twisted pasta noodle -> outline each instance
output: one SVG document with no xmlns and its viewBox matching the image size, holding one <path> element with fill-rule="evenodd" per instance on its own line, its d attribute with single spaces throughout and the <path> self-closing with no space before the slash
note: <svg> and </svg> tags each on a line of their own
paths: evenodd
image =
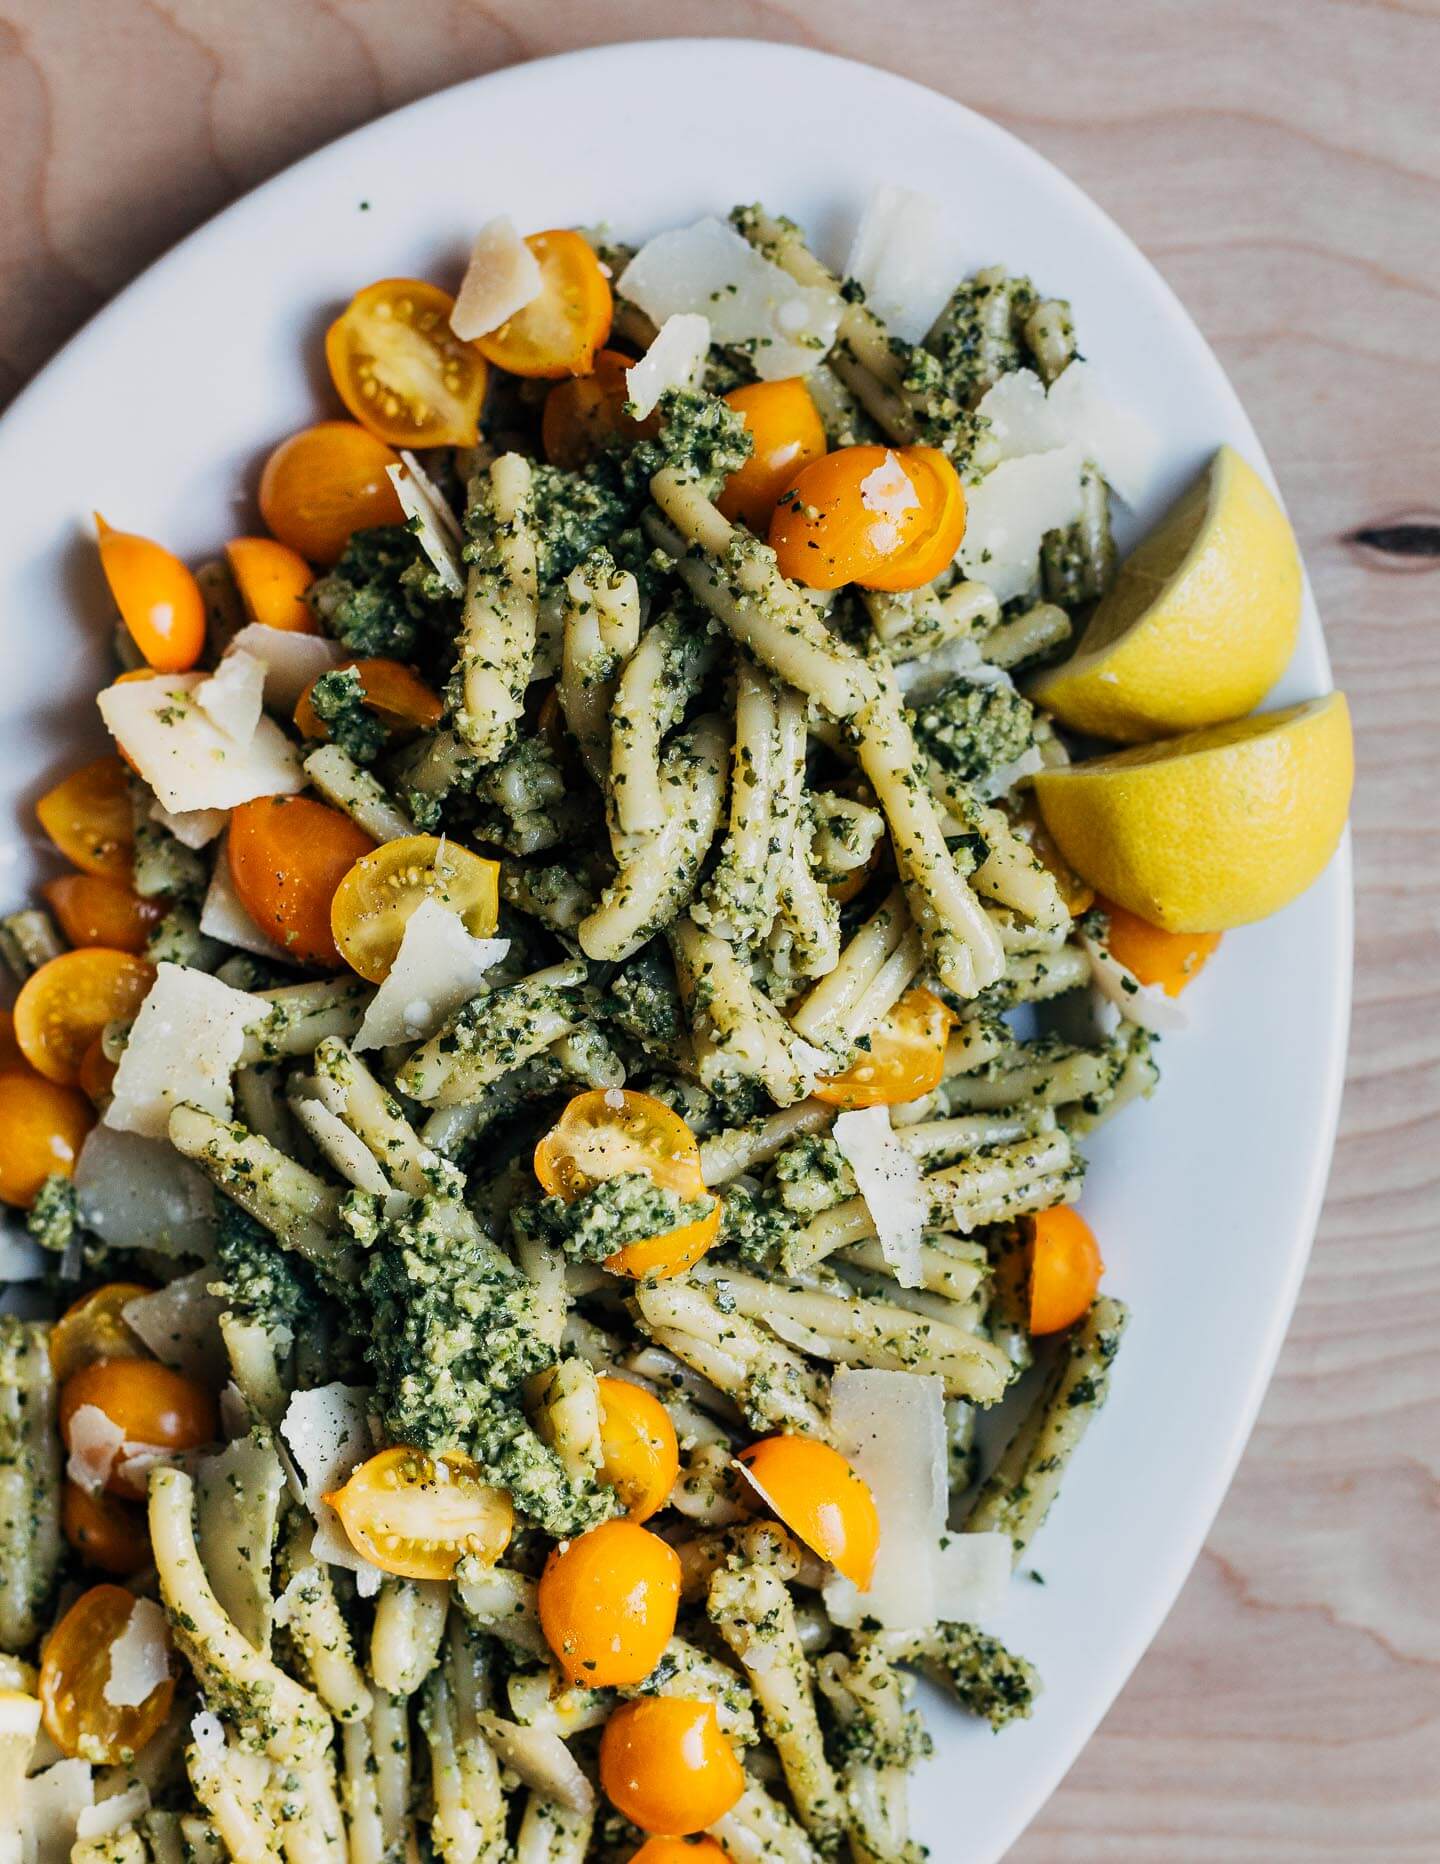
<svg viewBox="0 0 1440 1864">
<path fill-rule="evenodd" d="M 368 1673 L 380 1690 L 394 1696 L 413 1696 L 439 1661 L 451 1592 L 446 1581 L 400 1578 L 386 1575 L 377 1597 L 371 1633 Z"/>
<path fill-rule="evenodd" d="M 208 1814 L 218 1846 L 234 1864 L 273 1864 L 280 1855 L 279 1829 L 271 1804 L 269 1763 L 263 1755 L 247 1752 L 227 1734 L 218 1734 L 219 1748 L 196 1741 L 186 1751 L 186 1769 L 197 1800 Z M 185 1819 L 181 1827 L 189 1844 L 192 1819 Z"/>
<path fill-rule="evenodd" d="M 50 1327 L 6 1314 L 0 1317 L 0 1650 L 18 1652 L 36 1637 L 60 1557 L 60 1443 L 57 1423 L 56 1386 L 50 1355 Z"/>
<path fill-rule="evenodd" d="M 759 1080 L 776 1103 L 783 1107 L 808 1097 L 814 1085 L 816 1062 L 825 1058 L 808 1050 L 777 1008 L 757 988 L 731 946 L 686 917 L 669 930 L 682 997 L 687 1006 L 696 1068 L 702 1084 L 709 1088 L 741 1077 Z"/>
<path fill-rule="evenodd" d="M 727 1857 L 735 1864 L 819 1864 L 820 1856 L 804 1830 L 762 1784 L 752 1777 L 747 1780 L 745 1791 L 735 1806 L 708 1830 L 722 1843 Z"/>
<path fill-rule="evenodd" d="M 742 1127 L 727 1128 L 700 1141 L 701 1172 L 707 1186 L 719 1186 L 770 1161 L 794 1139 L 824 1131 L 833 1121 L 836 1110 L 822 1101 L 806 1099 Z"/>
<path fill-rule="evenodd" d="M 304 758 L 304 769 L 314 788 L 332 804 L 343 811 L 377 842 L 386 842 L 407 837 L 415 832 L 415 825 L 372 773 L 356 763 L 341 746 L 331 743 L 322 746 Z"/>
<path fill-rule="evenodd" d="M 771 834 L 777 922 L 771 933 L 772 960 L 791 979 L 817 978 L 830 972 L 837 963 L 840 949 L 839 907 L 821 884 L 812 852 L 817 830 L 814 814 L 805 805 L 807 734 L 805 700 L 788 686 L 780 693 L 776 711 L 777 777 L 774 817 Z"/>
<path fill-rule="evenodd" d="M 1087 462 L 1080 477 L 1080 511 L 1069 525 L 1047 533 L 1042 541 L 1041 562 L 1044 590 L 1048 601 L 1071 609 L 1099 599 L 1114 578 L 1116 555 L 1110 523 L 1108 491 L 1101 473 L 1092 462 Z"/>
<path fill-rule="evenodd" d="M 863 592 L 863 601 L 876 633 L 894 663 L 915 660 L 923 664 L 923 658 L 956 641 L 973 639 L 987 634 L 1001 621 L 1000 601 L 984 582 L 960 579 L 942 593 L 932 584 L 900 594 L 872 591 Z M 903 685 L 909 676 L 901 674 Z"/>
<path fill-rule="evenodd" d="M 583 1864 L 588 1854 L 595 1812 L 579 1812 L 533 1789 L 528 1793 L 515 1845 L 514 1864 Z"/>
<path fill-rule="evenodd" d="M 373 987 L 357 979 L 327 979 L 297 984 L 254 993 L 270 1006 L 264 1018 L 247 1029 L 239 1064 L 242 1068 L 268 1061 L 312 1053 L 322 1039 L 334 1036 L 348 1041 L 357 1033 L 373 994 Z"/>
<path fill-rule="evenodd" d="M 1037 370 L 1047 385 L 1056 380 L 1076 355 L 1076 339 L 1070 305 L 1065 300 L 1048 299 L 1038 303 L 1026 318 L 1023 328 L 1026 342 L 1035 360 Z"/>
<path fill-rule="evenodd" d="M 460 701 L 453 714 L 455 731 L 481 763 L 495 763 L 508 747 L 522 713 L 536 649 L 539 622 L 536 542 L 531 521 L 532 479 L 530 463 L 520 454 L 506 453 L 492 463 L 487 476 L 492 522 L 491 549 L 468 569 L 461 623 L 458 662 Z"/>
<path fill-rule="evenodd" d="M 924 965 L 922 939 L 910 920 L 902 890 L 897 886 L 843 947 L 834 967 L 819 980 L 790 1015 L 791 1028 L 806 1041 L 826 1050 L 838 1064 L 847 1061 L 857 1039 L 875 1024 L 899 998 Z"/>
<path fill-rule="evenodd" d="M 692 615 L 679 605 L 667 609 L 651 623 L 624 661 L 609 708 L 609 773 L 605 796 L 611 816 L 611 839 L 618 861 L 627 838 L 654 833 L 662 827 L 669 810 L 663 772 L 662 746 L 666 733 L 681 722 L 687 702 L 695 696 L 714 659 L 713 643 L 695 627 Z"/>
<path fill-rule="evenodd" d="M 308 1519 L 293 1516 L 285 1539 L 287 1630 L 305 1666 L 316 1694 L 335 1718 L 342 1723 L 364 1721 L 372 1712 L 373 1700 L 355 1657 L 350 1631 L 336 1595 L 330 1569 L 314 1558 L 310 1548 L 312 1532 Z"/>
<path fill-rule="evenodd" d="M 715 865 L 690 909 L 693 920 L 735 945 L 750 945 L 767 931 L 775 911 L 777 844 L 785 841 L 787 822 L 777 790 L 781 778 L 777 692 L 768 674 L 741 655 L 735 669 L 735 724 L 730 770 L 728 827 Z"/>
<path fill-rule="evenodd" d="M 816 1666 L 817 1681 L 845 1737 L 846 1759 L 841 1772 L 853 1864 L 920 1864 L 924 1854 L 909 1839 L 908 1773 L 926 1746 L 918 1716 L 907 1705 L 906 1682 L 874 1642 L 847 1656 L 837 1651 L 821 1656 Z"/>
<path fill-rule="evenodd" d="M 723 1314 L 708 1290 L 679 1277 L 660 1282 L 636 1284 L 635 1298 L 644 1329 L 652 1339 L 737 1402 L 760 1427 L 788 1428 L 824 1438 L 828 1436 L 824 1381 L 804 1360 L 759 1326 L 741 1316 Z"/>
<path fill-rule="evenodd" d="M 585 1011 L 582 987 L 586 976 L 584 962 L 574 958 L 538 971 L 510 986 L 491 991 L 465 1004 L 444 1028 L 412 1054 L 396 1080 L 401 1090 L 427 1106 L 449 1107 L 468 1100 L 581 1025 Z"/>
<path fill-rule="evenodd" d="M 1051 602 L 1041 602 L 1013 618 L 1001 622 L 987 634 L 981 644 L 982 657 L 990 664 L 1009 672 L 1052 653 L 1067 642 L 1073 633 L 1073 623 L 1064 609 Z"/>
<path fill-rule="evenodd" d="M 338 1226 L 340 1192 L 256 1134 L 224 1122 L 202 1109 L 184 1102 L 171 1110 L 168 1126 L 169 1139 L 179 1152 L 199 1164 L 220 1190 L 268 1228 L 287 1247 L 336 1276 L 347 1277 L 353 1270 L 353 1256 Z"/>
<path fill-rule="evenodd" d="M 640 598 L 634 575 L 617 570 L 608 551 L 597 550 L 577 565 L 566 580 L 560 673 L 556 689 L 562 711 L 594 781 L 603 782 L 610 763 L 610 711 L 618 668 L 634 653 L 639 639 L 641 616 Z"/>
</svg>

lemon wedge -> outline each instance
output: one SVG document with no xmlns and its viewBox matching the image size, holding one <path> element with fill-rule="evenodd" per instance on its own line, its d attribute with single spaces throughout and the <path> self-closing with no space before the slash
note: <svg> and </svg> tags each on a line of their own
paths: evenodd
<svg viewBox="0 0 1440 1864">
<path fill-rule="evenodd" d="M 1327 865 L 1343 831 L 1353 782 L 1353 748 L 1345 695 L 1337 692 L 1320 699 L 1035 774 L 1035 795 L 1047 829 L 1068 863 L 1098 891 L 1164 929 L 1189 932 L 1220 931 L 1267 916 L 1300 895 Z"/>
<path fill-rule="evenodd" d="M 1161 522 L 1122 563 L 1114 584 L 1099 603 L 1075 655 L 1031 684 L 1029 695 L 1071 729 L 1126 743 L 1162 737 L 1239 717 L 1254 707 L 1282 673 L 1294 647 L 1300 615 L 1301 566 L 1291 526 L 1267 486 L 1241 456 L 1226 445 Z"/>
</svg>

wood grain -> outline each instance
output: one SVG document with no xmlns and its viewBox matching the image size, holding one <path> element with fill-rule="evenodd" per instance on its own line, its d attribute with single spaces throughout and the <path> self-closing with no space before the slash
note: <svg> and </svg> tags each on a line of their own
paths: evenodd
<svg viewBox="0 0 1440 1864">
<path fill-rule="evenodd" d="M 1440 1859 L 1440 800 L 1440 559 L 1350 543 L 1353 533 L 1410 519 L 1413 550 L 1440 517 L 1440 13 L 1430 0 L 1221 0 L 907 0 L 811 0 L 512 0 L 0 0 L 0 395 L 14 391 L 95 307 L 197 220 L 304 151 L 399 102 L 515 59 L 608 39 L 694 32 L 804 41 L 886 65 L 948 90 L 1017 131 L 1074 176 L 1156 260 L 1212 340 L 1260 429 L 1292 509 L 1359 731 L 1357 976 L 1353 1045 L 1340 1146 L 1315 1257 L 1262 1419 L 1208 1545 L 1172 1617 L 1071 1775 L 1013 1854 L 1017 1862 Z"/>
</svg>

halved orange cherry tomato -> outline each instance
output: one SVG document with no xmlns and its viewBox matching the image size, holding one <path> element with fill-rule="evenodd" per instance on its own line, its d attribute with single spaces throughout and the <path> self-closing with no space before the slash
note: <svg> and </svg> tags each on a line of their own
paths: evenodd
<svg viewBox="0 0 1440 1864">
<path fill-rule="evenodd" d="M 318 633 L 318 622 L 304 598 L 315 572 L 298 552 L 271 537 L 239 537 L 226 544 L 225 555 L 249 621 L 283 631 Z"/>
<path fill-rule="evenodd" d="M 541 1138 L 534 1156 L 534 1170 L 544 1190 L 569 1202 L 606 1180 L 625 1174 L 644 1173 L 656 1184 L 689 1200 L 705 1195 L 698 1143 L 684 1120 L 661 1101 L 632 1089 L 595 1089 L 573 1097 L 554 1126 Z"/>
<path fill-rule="evenodd" d="M 60 877 L 44 884 L 40 889 L 72 947 L 102 946 L 136 955 L 143 953 L 148 936 L 164 915 L 154 901 L 142 899 L 127 887 L 98 876 L 81 874 Z"/>
<path fill-rule="evenodd" d="M 1196 933 L 1168 932 L 1106 898 L 1095 901 L 1109 918 L 1108 950 L 1144 985 L 1159 984 L 1168 997 L 1177 997 L 1194 979 L 1221 942 L 1220 932 Z"/>
<path fill-rule="evenodd" d="M 868 588 L 898 591 L 917 587 L 934 577 L 953 557 L 964 534 L 965 510 L 963 490 L 949 460 L 935 449 L 864 446 L 836 449 L 804 467 L 778 499 L 768 533 L 783 575 L 812 588 L 833 589 L 852 582 Z"/>
<path fill-rule="evenodd" d="M 410 916 L 424 898 L 431 898 L 458 915 L 469 932 L 478 937 L 491 936 L 497 924 L 499 863 L 474 853 L 448 839 L 416 834 L 385 843 L 363 854 L 342 877 L 335 889 L 329 915 L 333 939 L 346 964 L 369 981 L 379 983 L 387 976 L 401 944 Z"/>
<path fill-rule="evenodd" d="M 820 1440 L 791 1433 L 763 1439 L 742 1451 L 738 1459 L 757 1491 L 781 1521 L 812 1549 L 863 1591 L 870 1586 L 879 1539 L 879 1516 L 870 1489 L 841 1454 Z"/>
<path fill-rule="evenodd" d="M 641 1682 L 656 1666 L 674 1630 L 680 1595 L 681 1569 L 678 1555 L 658 1536 L 626 1518 L 605 1523 L 557 1547 L 549 1556 L 539 1583 L 537 1601 L 541 1626 L 552 1653 L 569 1681 L 596 1687 L 624 1686 Z"/>
<path fill-rule="evenodd" d="M 119 882 L 128 882 L 132 872 L 134 830 L 126 767 L 118 756 L 106 755 L 73 772 L 38 800 L 35 811 L 42 828 L 61 853 L 82 871 Z"/>
<path fill-rule="evenodd" d="M 118 1066 L 105 1055 L 103 1037 L 97 1037 L 86 1050 L 80 1064 L 77 1085 L 97 1109 L 111 1096 Z"/>
<path fill-rule="evenodd" d="M 334 670 L 354 669 L 359 676 L 364 704 L 391 730 L 418 730 L 437 724 L 444 713 L 443 701 L 407 665 L 388 657 L 342 660 Z M 306 738 L 328 739 L 330 726 L 315 712 L 312 697 L 315 681 L 302 694 L 294 712 L 295 725 Z"/>
<path fill-rule="evenodd" d="M 404 522 L 404 512 L 385 468 L 400 464 L 397 453 L 357 423 L 330 420 L 303 430 L 283 441 L 270 455 L 263 470 L 259 490 L 260 509 L 267 527 L 278 539 L 310 562 L 328 565 L 339 558 L 354 531 Z"/>
<path fill-rule="evenodd" d="M 190 669 L 200 657 L 205 641 L 205 602 L 194 576 L 177 557 L 150 539 L 114 530 L 96 513 L 101 563 L 112 594 L 128 632 L 152 670 L 171 673 Z"/>
<path fill-rule="evenodd" d="M 123 1577 L 141 1570 L 150 1563 L 151 1553 L 145 1510 L 137 1504 L 126 1503 L 101 1491 L 92 1495 L 73 1481 L 65 1480 L 62 1493 L 61 1522 L 65 1539 L 88 1566 Z"/>
<path fill-rule="evenodd" d="M 95 947 L 64 953 L 42 965 L 23 985 L 14 1007 L 16 1038 L 27 1061 L 48 1079 L 68 1087 L 78 1084 L 80 1065 L 88 1048 L 110 1021 L 133 1015 L 154 982 L 155 966 L 129 952 Z"/>
<path fill-rule="evenodd" d="M 729 1855 L 712 1837 L 704 1836 L 698 1838 L 652 1835 L 630 1857 L 627 1864 L 729 1864 Z"/>
<path fill-rule="evenodd" d="M 592 372 L 559 381 L 548 392 L 542 414 L 541 437 L 547 462 L 569 470 L 579 470 L 596 457 L 613 437 L 633 441 L 655 435 L 661 425 L 658 410 L 638 423 L 623 413 L 629 394 L 627 370 L 634 366 L 633 359 L 614 349 L 601 349 L 595 357 Z"/>
<path fill-rule="evenodd" d="M 354 418 L 383 441 L 397 447 L 474 446 L 487 378 L 486 361 L 473 345 L 455 337 L 449 326 L 455 300 L 440 288 L 421 280 L 389 277 L 360 291 L 326 333 L 325 355 L 336 390 Z"/>
<path fill-rule="evenodd" d="M 869 1034 L 870 1045 L 843 1074 L 818 1079 L 814 1091 L 816 1097 L 832 1105 L 848 1109 L 905 1103 L 932 1091 L 942 1079 L 946 1046 L 954 1018 L 947 1006 L 931 992 L 918 986 L 907 991 Z"/>
<path fill-rule="evenodd" d="M 227 848 L 231 875 L 240 900 L 256 924 L 299 961 L 339 970 L 342 960 L 331 932 L 331 907 L 336 891 L 356 861 L 376 848 L 372 839 L 340 812 L 305 797 L 267 797 L 244 803 L 232 811 Z"/>
<path fill-rule="evenodd" d="M 13 1015 L 8 1010 L 0 1009 L 0 1072 L 15 1070 L 28 1071 L 28 1065 L 25 1061 L 15 1037 Z"/>
<path fill-rule="evenodd" d="M 0 1200 L 16 1208 L 29 1208 L 50 1174 L 72 1175 L 81 1145 L 95 1120 L 94 1108 L 77 1089 L 50 1081 L 23 1066 L 0 1073 Z"/>
<path fill-rule="evenodd" d="M 615 1489 L 631 1520 L 643 1522 L 665 1505 L 680 1471 L 676 1431 L 663 1405 L 651 1392 L 624 1379 L 604 1375 L 596 1381 L 600 1407 L 602 1461 L 598 1472 L 601 1480 Z"/>
<path fill-rule="evenodd" d="M 722 397 L 744 420 L 753 442 L 751 458 L 727 480 L 716 502 L 724 517 L 743 521 L 756 535 L 764 536 L 779 497 L 795 480 L 802 467 L 826 453 L 827 443 L 823 422 L 802 378 L 745 384 Z"/>
<path fill-rule="evenodd" d="M 123 1319 L 123 1309 L 129 1302 L 154 1291 L 147 1285 L 128 1282 L 110 1282 L 91 1291 L 69 1306 L 50 1331 L 49 1350 L 52 1368 L 57 1385 L 62 1385 L 78 1370 L 103 1359 L 150 1358 L 149 1350 Z"/>
<path fill-rule="evenodd" d="M 685 1273 L 709 1251 L 718 1235 L 722 1207 L 720 1198 L 714 1196 L 709 1210 L 700 1218 L 653 1237 L 647 1237 L 626 1245 L 603 1260 L 601 1266 L 608 1272 L 638 1280 L 659 1280 Z"/>
<path fill-rule="evenodd" d="M 213 1441 L 218 1436 L 218 1416 L 213 1398 L 203 1385 L 154 1359 L 118 1358 L 94 1361 L 71 1374 L 60 1390 L 59 1427 L 67 1449 L 71 1448 L 70 1433 L 73 1416 L 82 1406 L 97 1406 L 124 1435 L 126 1444 L 170 1452 L 188 1450 Z M 135 1499 L 145 1496 L 149 1468 L 121 1448 L 106 1485 L 111 1493 Z"/>
<path fill-rule="evenodd" d="M 725 1815 L 743 1795 L 746 1783 L 745 1770 L 721 1730 L 713 1701 L 652 1695 L 623 1703 L 610 1714 L 602 1735 L 599 1758 L 601 1785 L 613 1805 L 632 1823 L 647 1833 L 677 1837 L 700 1831 Z"/>
<path fill-rule="evenodd" d="M 492 332 L 476 339 L 475 347 L 493 364 L 518 376 L 545 378 L 588 374 L 596 354 L 609 336 L 613 312 L 612 290 L 591 247 L 579 233 L 559 228 L 528 236 L 525 242 L 541 266 L 541 294 Z"/>
<path fill-rule="evenodd" d="M 169 1715 L 175 1689 L 174 1677 L 164 1678 L 138 1706 L 118 1706 L 108 1701 L 104 1690 L 110 1676 L 112 1646 L 122 1636 L 138 1600 L 122 1585 L 102 1584 L 83 1593 L 61 1620 L 45 1645 L 38 1686 L 44 1725 L 63 1755 L 108 1765 L 134 1756 L 154 1736 Z"/>
<path fill-rule="evenodd" d="M 382 1570 L 404 1577 L 435 1580 L 451 1578 L 461 1557 L 469 1555 L 493 1565 L 509 1543 L 515 1520 L 509 1493 L 486 1483 L 477 1463 L 456 1451 L 432 1456 L 418 1449 L 395 1445 L 362 1462 L 342 1487 L 323 1498 L 336 1511 L 354 1549 Z"/>
<path fill-rule="evenodd" d="M 1087 1222 L 1070 1206 L 1059 1206 L 1029 1218 L 1032 1239 L 1030 1311 L 1030 1333 L 1047 1334 L 1065 1329 L 1083 1316 L 1093 1303 L 1104 1268 L 1097 1242 Z"/>
</svg>

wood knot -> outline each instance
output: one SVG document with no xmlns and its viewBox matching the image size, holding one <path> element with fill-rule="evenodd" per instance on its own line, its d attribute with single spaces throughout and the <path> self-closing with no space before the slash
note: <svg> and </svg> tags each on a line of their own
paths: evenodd
<svg viewBox="0 0 1440 1864">
<path fill-rule="evenodd" d="M 1440 568 L 1440 514 L 1413 512 L 1361 526 L 1344 539 L 1368 567 L 1391 572 L 1414 573 Z"/>
</svg>

